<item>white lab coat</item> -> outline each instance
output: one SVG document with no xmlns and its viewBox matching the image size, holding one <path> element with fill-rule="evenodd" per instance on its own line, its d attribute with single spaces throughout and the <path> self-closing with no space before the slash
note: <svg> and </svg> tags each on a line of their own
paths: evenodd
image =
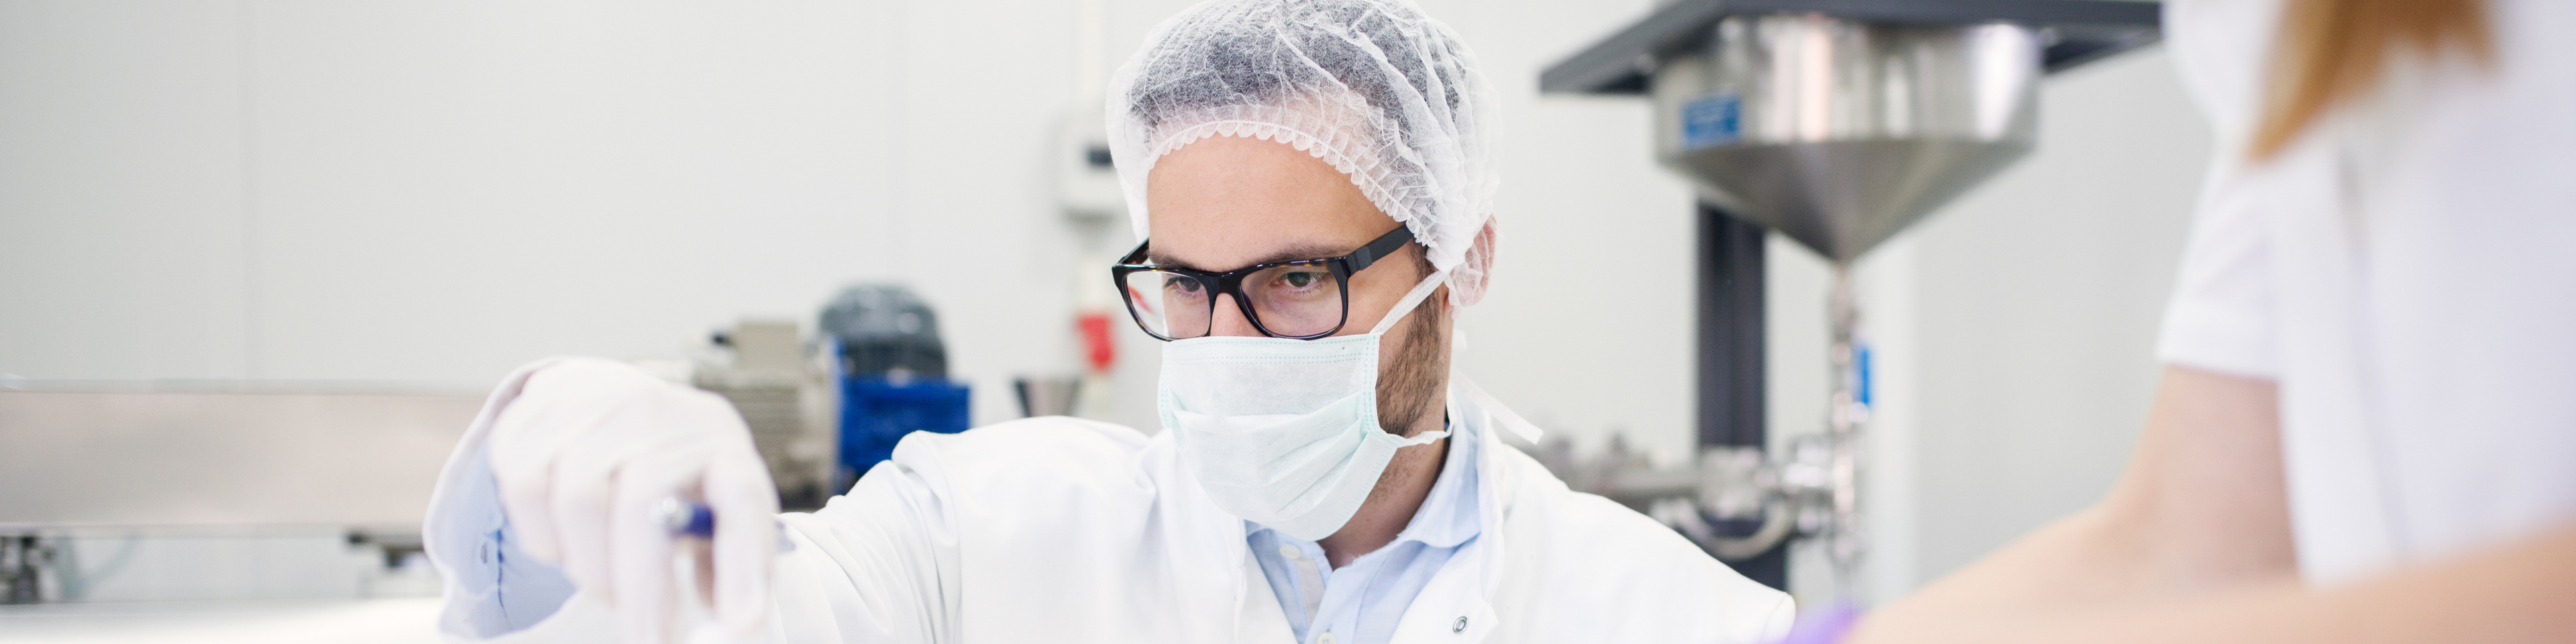
<svg viewBox="0 0 2576 644">
<path fill-rule="evenodd" d="M 1059 416 L 1007 422 L 952 435 L 915 433 L 849 491 L 817 512 L 782 515 L 795 548 L 778 562 L 772 642 L 1293 642 L 1288 621 L 1246 545 L 1244 522 L 1213 505 L 1180 464 L 1170 432 L 1151 437 L 1126 427 Z M 1790 597 L 1741 577 L 1662 525 L 1599 496 L 1572 492 L 1531 458 L 1501 443 L 1482 410 L 1452 394 L 1452 421 L 1478 423 L 1482 532 L 1436 573 L 1399 620 L 1398 643 L 1561 642 L 1759 642 L 1785 634 L 1795 611 Z M 610 610 L 579 591 L 555 615 L 501 642 L 611 641 L 616 628 Z M 456 453 L 477 453 L 487 427 L 478 421 Z M 465 469 L 451 465 L 439 487 L 454 488 Z"/>
</svg>

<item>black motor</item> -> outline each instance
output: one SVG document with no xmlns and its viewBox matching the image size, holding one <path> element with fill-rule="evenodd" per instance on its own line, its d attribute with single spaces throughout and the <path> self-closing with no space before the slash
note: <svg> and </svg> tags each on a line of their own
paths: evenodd
<svg viewBox="0 0 2576 644">
<path fill-rule="evenodd" d="M 945 378 L 947 365 L 944 346 L 938 334 L 936 315 L 922 299 L 903 286 L 888 284 L 863 284 L 845 288 L 827 304 L 820 316 L 819 329 L 839 340 L 843 372 L 851 374 L 905 374 L 894 378 Z"/>
</svg>

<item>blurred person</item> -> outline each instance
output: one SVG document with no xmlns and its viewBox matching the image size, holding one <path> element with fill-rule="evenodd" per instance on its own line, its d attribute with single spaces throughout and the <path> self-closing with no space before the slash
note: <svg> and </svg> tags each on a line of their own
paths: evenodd
<svg viewBox="0 0 2576 644">
<path fill-rule="evenodd" d="M 2576 332 L 2576 60 L 2576 2 L 2546 0 L 2170 0 L 2165 7 L 2169 48 L 2188 86 L 2213 121 L 2219 144 L 2157 350 L 2165 368 L 2139 444 L 2124 475 L 2103 500 L 1860 620 L 1845 642 L 2576 642 Z M 1793 641 L 1835 642 L 1833 627 L 1803 627 Z"/>
<path fill-rule="evenodd" d="M 691 621 L 680 580 L 695 577 L 722 629 L 741 639 L 806 642 L 1265 641 L 1305 643 L 1578 641 L 1749 642 L 1779 635 L 1794 610 L 1788 597 L 1741 577 L 1658 523 L 1597 496 L 1574 493 L 1497 434 L 1535 431 L 1450 370 L 1452 320 L 1484 293 L 1493 257 L 1494 97 L 1458 37 L 1402 0 L 1211 0 L 1163 23 L 1113 80 L 1109 110 L 1114 157 L 1142 245 L 1111 270 L 1137 323 L 1165 344 L 1157 433 L 1059 416 L 1013 421 L 951 435 L 917 434 L 819 512 L 782 514 L 741 420 L 719 399 L 602 359 L 555 359 L 527 365 L 503 382 L 450 460 L 425 527 L 428 550 L 449 582 L 441 629 L 453 639 L 670 641 Z M 708 553 L 687 559 L 653 508 L 674 495 L 702 500 L 718 517 Z M 780 526 L 793 549 L 776 554 Z"/>
</svg>

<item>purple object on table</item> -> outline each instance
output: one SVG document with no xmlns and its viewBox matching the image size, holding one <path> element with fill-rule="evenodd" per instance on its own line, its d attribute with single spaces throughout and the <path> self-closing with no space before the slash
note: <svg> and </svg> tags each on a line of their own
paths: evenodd
<svg viewBox="0 0 2576 644">
<path fill-rule="evenodd" d="M 1787 635 L 1773 644 L 1837 644 L 1845 638 L 1864 612 L 1857 604 L 1846 601 L 1836 601 L 1820 609 L 1810 611 L 1798 618 Z"/>
</svg>

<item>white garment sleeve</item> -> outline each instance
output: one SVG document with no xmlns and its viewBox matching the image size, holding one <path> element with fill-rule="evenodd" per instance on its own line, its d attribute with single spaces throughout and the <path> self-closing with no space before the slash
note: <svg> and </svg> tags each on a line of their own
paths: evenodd
<svg viewBox="0 0 2576 644">
<path fill-rule="evenodd" d="M 2185 250 L 2174 293 L 2165 312 L 2157 350 L 2158 360 L 2167 364 L 2255 378 L 2277 379 L 2280 369 L 2271 225 L 2261 210 L 2260 183 L 2241 169 L 2236 146 L 2221 145 L 2211 168 Z"/>
<path fill-rule="evenodd" d="M 779 559 L 773 596 L 779 607 L 772 624 L 773 642 L 956 642 L 961 584 L 957 528 L 933 474 L 925 475 L 917 451 L 904 449 L 917 441 L 907 439 L 896 448 L 893 460 L 879 462 L 848 491 L 814 513 L 789 513 L 781 516 L 796 549 Z"/>
<path fill-rule="evenodd" d="M 2157 350 L 2160 362 L 2237 375 L 2276 379 L 2280 369 L 2271 223 L 2260 198 L 2263 182 L 2244 167 L 2242 152 L 2260 96 L 2259 68 L 2246 63 L 2265 57 L 2281 5 L 2277 0 L 2171 0 L 2164 5 L 2167 36 L 2178 73 L 2215 130 L 2216 142 L 2174 291 L 2164 317 Z"/>
<path fill-rule="evenodd" d="M 470 640 L 494 637 L 524 629 L 554 613 L 574 590 L 568 578 L 557 568 L 525 556 L 514 541 L 485 452 L 486 436 L 502 408 L 515 398 L 531 374 L 556 360 L 546 359 L 523 366 L 506 377 L 489 398 L 443 468 L 423 525 L 424 551 L 443 578 L 444 607 L 439 620 L 440 630 L 452 639 Z"/>
</svg>

